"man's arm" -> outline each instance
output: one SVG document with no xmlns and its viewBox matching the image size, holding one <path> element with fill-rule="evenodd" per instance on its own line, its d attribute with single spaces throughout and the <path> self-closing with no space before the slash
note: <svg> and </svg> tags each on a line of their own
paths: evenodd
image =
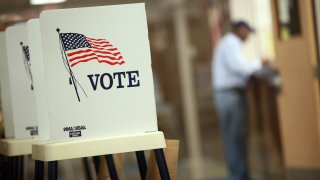
<svg viewBox="0 0 320 180">
<path fill-rule="evenodd" d="M 240 75 L 241 76 L 248 76 L 252 75 L 255 71 L 259 70 L 262 66 L 262 62 L 260 60 L 256 60 L 252 62 L 247 61 L 247 60 L 244 56 L 240 48 L 232 47 L 230 47 L 225 53 L 226 57 L 226 61 L 229 68 L 234 72 Z"/>
</svg>

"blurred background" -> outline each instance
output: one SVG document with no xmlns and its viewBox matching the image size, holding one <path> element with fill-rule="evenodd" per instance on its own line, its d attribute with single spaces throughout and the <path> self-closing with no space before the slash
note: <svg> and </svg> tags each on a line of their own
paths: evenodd
<svg viewBox="0 0 320 180">
<path fill-rule="evenodd" d="M 281 86 L 272 86 L 264 81 L 254 77 L 250 81 L 247 93 L 249 104 L 249 151 L 250 175 L 252 179 L 320 179 L 320 154 L 319 127 L 320 113 L 319 79 L 320 71 L 318 67 L 319 57 L 319 39 L 318 31 L 320 23 L 319 0 L 176 0 L 70 0 L 60 3 L 34 5 L 28 0 L 0 0 L 0 31 L 4 31 L 6 27 L 17 22 L 26 21 L 33 18 L 38 18 L 41 11 L 51 9 L 83 7 L 145 2 L 147 15 L 154 76 L 159 129 L 163 131 L 167 139 L 180 139 L 180 148 L 177 179 L 227 179 L 227 173 L 222 144 L 220 138 L 217 118 L 213 103 L 213 95 L 211 73 L 212 56 L 219 38 L 229 31 L 230 23 L 234 20 L 244 19 L 256 29 L 256 33 L 251 36 L 244 48 L 246 56 L 250 59 L 257 57 L 266 57 L 273 60 L 278 67 L 281 77 Z M 59 164 L 61 179 L 85 179 L 82 160 L 70 160 Z M 130 155 L 123 155 L 123 179 L 139 179 L 135 157 Z M 29 177 L 33 172 L 33 165 L 29 165 Z"/>
</svg>

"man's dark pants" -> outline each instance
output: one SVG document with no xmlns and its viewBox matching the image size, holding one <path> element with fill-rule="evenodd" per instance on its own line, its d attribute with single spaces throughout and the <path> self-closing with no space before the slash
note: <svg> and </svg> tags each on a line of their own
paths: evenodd
<svg viewBox="0 0 320 180">
<path fill-rule="evenodd" d="M 220 127 L 220 132 L 223 139 L 224 146 L 224 150 L 229 171 L 230 175 L 230 180 L 248 180 L 247 155 L 247 106 L 246 99 L 244 91 L 240 91 L 235 89 L 229 89 L 231 90 L 216 91 L 214 95 L 216 109 L 218 116 Z"/>
</svg>

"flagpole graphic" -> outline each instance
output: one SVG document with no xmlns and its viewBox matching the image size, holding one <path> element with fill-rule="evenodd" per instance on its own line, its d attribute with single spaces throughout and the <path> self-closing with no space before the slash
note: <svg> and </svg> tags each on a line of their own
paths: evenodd
<svg viewBox="0 0 320 180">
<path fill-rule="evenodd" d="M 27 75 L 31 82 L 31 90 L 33 90 L 33 80 L 31 71 L 30 66 L 31 66 L 30 59 L 29 48 L 28 46 L 24 46 L 22 41 L 21 43 L 20 41 L 21 48 L 22 46 L 22 50 L 24 57 L 24 64 Z"/>
<path fill-rule="evenodd" d="M 71 80 L 71 81 L 74 87 L 78 100 L 80 103 L 80 99 L 78 91 L 76 82 L 75 77 L 69 64 L 68 61 L 67 55 L 65 53 L 65 48 L 63 43 L 62 42 L 60 31 L 60 29 L 58 28 L 56 29 L 57 33 L 58 31 L 59 37 L 60 44 L 63 49 L 63 58 L 64 56 L 63 60 L 65 65 L 67 65 L 68 69 L 68 71 L 70 75 L 69 84 L 70 82 L 70 78 Z"/>
</svg>

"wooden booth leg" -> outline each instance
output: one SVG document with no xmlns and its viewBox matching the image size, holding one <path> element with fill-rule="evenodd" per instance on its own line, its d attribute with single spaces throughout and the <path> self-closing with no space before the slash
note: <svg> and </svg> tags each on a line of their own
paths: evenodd
<svg viewBox="0 0 320 180">
<path fill-rule="evenodd" d="M 114 160 L 112 154 L 108 155 L 106 155 L 106 160 L 108 167 L 109 173 L 111 180 L 118 180 L 118 177 L 116 169 Z"/>
<path fill-rule="evenodd" d="M 154 151 L 158 167 L 161 179 L 164 180 L 170 180 L 169 170 L 168 169 L 166 161 L 164 154 L 163 149 L 155 149 Z"/>
<path fill-rule="evenodd" d="M 43 180 L 44 178 L 44 163 L 43 161 L 35 160 L 35 180 Z"/>
<path fill-rule="evenodd" d="M 48 174 L 49 180 L 57 180 L 58 178 L 58 162 L 56 161 L 49 161 L 48 164 Z"/>
<path fill-rule="evenodd" d="M 139 169 L 141 180 L 145 180 L 147 171 L 147 165 L 145 156 L 144 151 L 137 151 L 136 154 L 137 159 L 138 163 Z"/>
</svg>

